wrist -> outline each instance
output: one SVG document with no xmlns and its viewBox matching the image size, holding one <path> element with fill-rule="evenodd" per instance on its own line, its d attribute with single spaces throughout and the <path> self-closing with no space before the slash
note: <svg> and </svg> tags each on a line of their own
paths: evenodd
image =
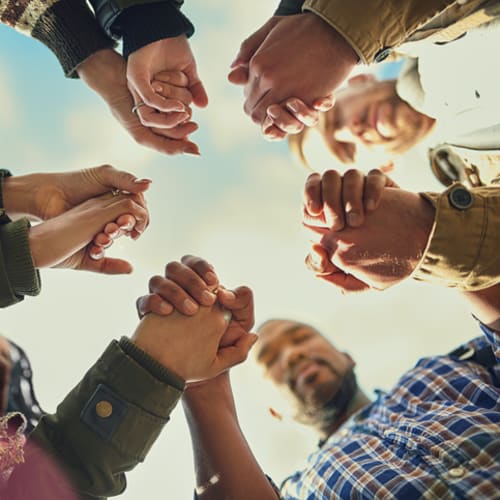
<svg viewBox="0 0 500 500">
<path fill-rule="evenodd" d="M 160 331 L 165 330 L 164 318 L 153 313 L 149 313 L 141 320 L 130 341 L 137 347 L 162 366 L 181 379 L 186 381 L 186 377 L 184 374 L 181 366 L 183 361 L 178 354 L 174 352 L 165 335 L 161 335 Z"/>
<path fill-rule="evenodd" d="M 227 371 L 214 378 L 203 382 L 187 385 L 182 398 L 183 404 L 186 410 L 189 409 L 202 408 L 213 405 L 215 399 L 221 407 L 225 401 L 227 403 L 224 405 L 234 409 L 234 404 L 230 381 L 229 372 Z"/>
<path fill-rule="evenodd" d="M 38 218 L 38 214 L 35 206 L 35 196 L 36 188 L 39 184 L 39 174 L 28 174 L 30 175 L 6 177 L 2 181 L 2 187 L 3 207 L 10 218 L 17 218 L 25 216 Z"/>
<path fill-rule="evenodd" d="M 121 87 L 126 86 L 126 64 L 123 58 L 117 52 L 112 49 L 105 49 L 97 51 L 80 64 L 78 65 L 77 70 L 79 76 L 86 84 L 90 88 L 100 95 L 104 100 L 108 100 L 116 91 L 116 86 Z"/>
</svg>

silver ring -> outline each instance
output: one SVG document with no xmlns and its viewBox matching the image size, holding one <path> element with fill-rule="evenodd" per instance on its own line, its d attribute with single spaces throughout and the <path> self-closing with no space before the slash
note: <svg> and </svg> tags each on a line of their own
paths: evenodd
<svg viewBox="0 0 500 500">
<path fill-rule="evenodd" d="M 111 191 L 112 196 L 115 197 L 119 195 L 121 191 L 119 190 L 121 189 L 116 188 L 112 188 Z"/>
<path fill-rule="evenodd" d="M 146 104 L 145 102 L 141 101 L 137 103 L 132 107 L 132 113 L 137 114 L 138 109 L 142 106 L 145 106 Z"/>
</svg>

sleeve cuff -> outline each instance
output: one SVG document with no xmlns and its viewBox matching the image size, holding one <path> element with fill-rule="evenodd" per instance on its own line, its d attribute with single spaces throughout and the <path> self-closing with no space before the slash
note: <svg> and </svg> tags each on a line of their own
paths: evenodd
<svg viewBox="0 0 500 500">
<path fill-rule="evenodd" d="M 100 27 L 92 13 L 85 3 L 72 0 L 60 0 L 47 9 L 35 24 L 31 36 L 45 44 L 57 57 L 67 77 L 74 78 L 78 77 L 76 70 L 77 66 L 95 52 L 107 48 L 113 48 L 115 44 L 104 32 Z"/>
<path fill-rule="evenodd" d="M 119 36 L 123 37 L 123 56 L 126 58 L 132 53 L 146 45 L 162 39 L 175 37 L 183 35 L 189 38 L 194 34 L 194 27 L 187 17 L 175 6 L 166 2 L 157 2 L 144 5 L 133 6 L 124 10 L 117 19 L 112 27 L 112 31 Z"/>
<path fill-rule="evenodd" d="M 339 34 L 343 36 L 356 52 L 363 63 L 367 64 L 384 60 L 390 53 L 391 49 L 398 46 L 403 42 L 420 26 L 452 4 L 452 0 L 411 0 L 403 2 L 399 0 L 373 0 L 369 2 L 358 0 L 347 2 L 343 0 L 304 0 L 303 11 L 313 12 L 332 26 Z"/>
<path fill-rule="evenodd" d="M 454 184 L 441 194 L 431 193 L 421 193 L 436 209 L 436 216 L 427 247 L 422 258 L 413 275 L 416 280 L 429 282 L 466 291 L 474 291 L 490 287 L 500 282 L 500 260 L 498 256 L 498 245 L 500 221 L 500 189 L 492 187 L 484 187 L 468 190 L 460 184 Z"/>
<path fill-rule="evenodd" d="M 40 293 L 41 285 L 39 272 L 35 269 L 31 254 L 28 233 L 30 225 L 28 219 L 21 219 L 17 221 L 2 225 L 0 228 L 0 238 L 5 268 L 10 287 L 16 296 L 21 297 L 26 295 L 35 296 Z"/>
<path fill-rule="evenodd" d="M 73 389 L 58 407 L 55 415 L 46 415 L 30 436 L 48 453 L 57 459 L 71 479 L 76 491 L 83 492 L 91 498 L 105 498 L 123 493 L 126 483 L 124 473 L 131 470 L 144 459 L 169 418 L 171 412 L 182 395 L 181 391 L 159 380 L 124 351 L 117 341 L 113 341 L 95 364 L 89 370 L 78 385 Z"/>
<path fill-rule="evenodd" d="M 121 337 L 119 344 L 120 348 L 129 356 L 135 360 L 135 361 L 159 380 L 164 383 L 168 384 L 180 391 L 183 391 L 185 387 L 185 381 L 168 370 L 162 365 L 139 348 L 131 341 L 126 337 Z"/>
<path fill-rule="evenodd" d="M 302 13 L 302 7 L 304 3 L 304 0 L 281 0 L 280 4 L 274 14 L 276 16 L 282 16 L 298 14 Z"/>
</svg>

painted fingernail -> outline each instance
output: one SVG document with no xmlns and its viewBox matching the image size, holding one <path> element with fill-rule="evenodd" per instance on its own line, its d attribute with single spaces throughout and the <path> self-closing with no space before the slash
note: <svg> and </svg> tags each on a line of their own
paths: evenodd
<svg viewBox="0 0 500 500">
<path fill-rule="evenodd" d="M 356 227 L 360 225 L 361 223 L 361 216 L 356 212 L 349 212 L 347 215 L 348 224 L 352 227 Z"/>
<path fill-rule="evenodd" d="M 140 184 L 145 183 L 152 183 L 152 179 L 146 178 L 142 178 L 140 179 L 136 179 L 135 178 L 134 183 Z"/>
<path fill-rule="evenodd" d="M 271 116 L 266 116 L 266 117 L 263 122 L 262 125 L 263 130 L 265 130 L 272 125 L 273 125 L 273 120 Z"/>
<path fill-rule="evenodd" d="M 105 252 L 101 251 L 96 253 L 91 253 L 90 256 L 93 260 L 99 260 L 103 258 L 104 257 L 104 253 Z"/>
<path fill-rule="evenodd" d="M 208 285 L 214 285 L 218 282 L 217 277 L 213 272 L 207 272 L 205 275 L 205 281 L 206 281 Z"/>
<path fill-rule="evenodd" d="M 211 304 L 215 299 L 216 298 L 215 294 L 212 293 L 206 290 L 202 292 L 202 298 L 203 302 Z"/>
<path fill-rule="evenodd" d="M 134 224 L 130 222 L 126 224 L 120 226 L 120 229 L 124 231 L 130 231 L 134 228 Z"/>
<path fill-rule="evenodd" d="M 189 299 L 185 299 L 183 306 L 186 312 L 190 313 L 194 313 L 196 312 L 198 308 L 197 306 L 193 301 Z"/>
</svg>

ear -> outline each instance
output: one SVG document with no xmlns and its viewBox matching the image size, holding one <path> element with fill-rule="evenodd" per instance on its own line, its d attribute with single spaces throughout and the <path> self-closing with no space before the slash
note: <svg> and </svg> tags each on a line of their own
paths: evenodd
<svg viewBox="0 0 500 500">
<path fill-rule="evenodd" d="M 363 73 L 354 76 L 348 79 L 348 82 L 347 82 L 349 86 L 355 86 L 373 82 L 377 81 L 377 78 L 372 74 Z"/>
<path fill-rule="evenodd" d="M 345 352 L 343 352 L 343 354 L 347 359 L 350 363 L 350 364 L 353 369 L 356 365 L 356 362 L 354 360 L 350 355 L 349 353 Z"/>
</svg>

